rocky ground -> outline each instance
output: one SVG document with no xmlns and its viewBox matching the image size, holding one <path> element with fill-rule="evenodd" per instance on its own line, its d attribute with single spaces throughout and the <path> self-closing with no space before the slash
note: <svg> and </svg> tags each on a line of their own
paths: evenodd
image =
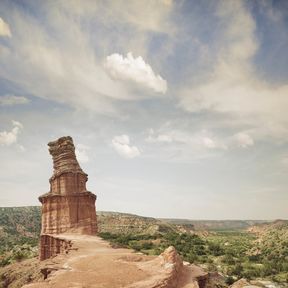
<svg viewBox="0 0 288 288">
<path fill-rule="evenodd" d="M 111 248 L 107 242 L 96 236 L 77 236 L 61 235 L 61 237 L 73 242 L 73 249 L 66 255 L 60 255 L 52 259 L 41 262 L 41 269 L 43 273 L 48 278 L 39 282 L 28 284 L 22 287 L 29 288 L 46 288 L 50 287 L 63 288 L 101 288 L 118 288 L 122 287 L 137 288 L 180 288 L 199 287 L 208 279 L 208 275 L 199 267 L 185 263 L 184 264 L 174 248 L 170 247 L 159 256 L 148 256 L 136 253 L 128 249 L 117 249 Z"/>
</svg>

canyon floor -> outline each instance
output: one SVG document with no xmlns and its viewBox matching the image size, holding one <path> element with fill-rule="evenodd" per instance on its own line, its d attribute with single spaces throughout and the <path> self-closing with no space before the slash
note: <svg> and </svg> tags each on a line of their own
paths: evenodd
<svg viewBox="0 0 288 288">
<path fill-rule="evenodd" d="M 186 288 L 199 287 L 197 280 L 202 279 L 207 274 L 199 267 L 186 263 L 182 264 L 178 255 L 175 255 L 176 251 L 171 248 L 158 257 L 140 254 L 128 249 L 116 249 L 111 247 L 107 242 L 96 236 L 66 235 L 58 235 L 57 237 L 73 242 L 72 248 L 67 255 L 59 255 L 51 259 L 42 261 L 40 265 L 43 271 L 50 273 L 47 278 L 41 282 L 28 284 L 23 287 L 28 288 L 44 288 L 49 287 L 68 288 L 118 288 L 122 287 L 137 288 L 173 288 Z"/>
</svg>

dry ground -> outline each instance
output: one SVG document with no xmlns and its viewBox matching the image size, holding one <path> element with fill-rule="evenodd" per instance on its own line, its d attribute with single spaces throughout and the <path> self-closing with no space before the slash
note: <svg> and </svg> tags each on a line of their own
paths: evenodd
<svg viewBox="0 0 288 288">
<path fill-rule="evenodd" d="M 64 238 L 72 240 L 75 250 L 70 251 L 68 255 L 60 255 L 50 260 L 43 261 L 40 265 L 56 270 L 50 274 L 46 280 L 41 282 L 25 285 L 25 288 L 49 288 L 53 287 L 58 288 L 121 288 L 119 287 L 142 288 L 165 287 L 163 280 L 167 277 L 170 270 L 161 262 L 161 257 L 149 256 L 138 254 L 131 250 L 127 249 L 113 249 L 107 242 L 96 236 L 59 235 L 60 238 Z M 203 271 L 193 266 L 185 266 L 180 276 L 178 288 L 194 288 L 198 286 L 194 277 L 203 274 Z"/>
</svg>

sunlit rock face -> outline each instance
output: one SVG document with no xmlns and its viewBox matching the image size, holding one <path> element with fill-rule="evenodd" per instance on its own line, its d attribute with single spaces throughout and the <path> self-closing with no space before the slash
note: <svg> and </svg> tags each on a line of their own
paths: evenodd
<svg viewBox="0 0 288 288">
<path fill-rule="evenodd" d="M 71 136 L 62 137 L 55 141 L 48 143 L 49 151 L 52 156 L 53 160 L 54 173 L 50 179 L 50 191 L 38 198 L 42 204 L 42 224 L 41 235 L 50 234 L 72 233 L 92 235 L 97 233 L 97 222 L 95 206 L 96 195 L 86 190 L 86 183 L 88 179 L 87 174 L 83 172 L 76 158 L 74 145 Z M 49 256 L 49 253 L 44 254 Z"/>
</svg>

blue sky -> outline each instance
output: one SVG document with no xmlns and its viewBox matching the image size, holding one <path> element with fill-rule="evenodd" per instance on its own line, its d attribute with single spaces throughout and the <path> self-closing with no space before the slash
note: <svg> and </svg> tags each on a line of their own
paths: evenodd
<svg viewBox="0 0 288 288">
<path fill-rule="evenodd" d="M 73 136 L 79 161 L 83 169 L 89 176 L 88 189 L 97 194 L 97 209 L 120 211 L 149 216 L 200 219 L 267 219 L 288 218 L 287 174 L 288 170 L 288 53 L 288 1 L 175 1 L 171 0 L 147 1 L 90 1 L 86 0 L 34 1 L 4 1 L 0 5 L 0 206 L 39 205 L 37 197 L 49 190 L 49 178 L 52 174 L 52 161 L 47 148 L 48 142 L 64 135 Z"/>
</svg>

